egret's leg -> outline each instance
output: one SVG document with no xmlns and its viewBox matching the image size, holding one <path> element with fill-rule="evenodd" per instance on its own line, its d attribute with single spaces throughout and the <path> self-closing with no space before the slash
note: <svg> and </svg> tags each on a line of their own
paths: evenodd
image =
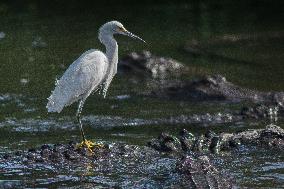
<svg viewBox="0 0 284 189">
<path fill-rule="evenodd" d="M 86 141 L 85 135 L 84 133 L 82 124 L 81 119 L 81 114 L 82 110 L 85 100 L 81 100 L 79 103 L 76 115 L 78 123 L 79 123 L 79 126 L 81 134 L 83 141 Z"/>
<path fill-rule="evenodd" d="M 82 138 L 82 142 L 77 146 L 80 148 L 84 146 L 87 147 L 90 152 L 92 152 L 92 148 L 94 147 L 94 143 L 90 141 L 86 140 L 85 133 L 84 135 L 83 127 L 81 119 L 81 114 L 82 110 L 85 100 L 86 99 L 82 99 L 79 103 L 76 115 L 78 123 L 79 123 L 79 126 Z"/>
<path fill-rule="evenodd" d="M 79 104 L 76 115 L 78 123 L 79 123 L 79 126 L 82 138 L 83 141 L 78 145 L 79 148 L 84 146 L 87 147 L 90 152 L 94 152 L 92 150 L 92 148 L 96 146 L 98 147 L 102 147 L 102 145 L 93 143 L 92 141 L 86 140 L 85 133 L 84 135 L 83 127 L 81 119 L 81 114 L 82 110 L 85 100 L 86 99 L 82 99 L 79 103 Z"/>
</svg>

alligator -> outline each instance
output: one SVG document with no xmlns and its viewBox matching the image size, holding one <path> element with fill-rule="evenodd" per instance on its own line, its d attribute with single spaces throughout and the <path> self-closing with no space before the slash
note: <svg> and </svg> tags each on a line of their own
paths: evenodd
<svg viewBox="0 0 284 189">
<path fill-rule="evenodd" d="M 164 87 L 162 91 L 153 91 L 151 95 L 157 96 L 161 96 L 171 98 L 189 100 L 219 100 L 238 101 L 245 100 L 250 101 L 255 103 L 259 103 L 276 104 L 284 108 L 284 92 L 262 92 L 246 88 L 243 88 L 234 84 L 230 82 L 224 77 L 221 75 L 214 75 L 212 76 L 206 76 L 205 78 L 199 79 L 189 82 L 181 82 L 178 86 L 174 86 Z"/>
<path fill-rule="evenodd" d="M 259 145 L 266 148 L 284 149 L 284 129 L 274 125 L 269 125 L 263 129 L 254 129 L 233 133 L 221 133 L 217 134 L 212 131 L 209 131 L 199 136 L 195 135 L 184 129 L 182 129 L 177 137 L 163 132 L 157 139 L 153 139 L 145 146 L 130 145 L 121 143 L 103 143 L 102 147 L 95 146 L 93 155 L 85 148 L 78 149 L 75 142 L 70 142 L 66 144 L 45 144 L 39 147 L 26 150 L 11 152 L 0 155 L 0 163 L 2 178 L 8 180 L 11 175 L 16 174 L 22 183 L 4 182 L 0 183 L 0 187 L 4 188 L 8 186 L 12 188 L 35 187 L 47 187 L 50 183 L 45 181 L 41 183 L 42 178 L 37 173 L 37 169 L 49 176 L 50 182 L 57 183 L 56 187 L 64 186 L 65 181 L 70 182 L 70 176 L 62 177 L 65 175 L 72 175 L 73 182 L 72 184 L 89 187 L 101 186 L 107 188 L 144 188 L 148 186 L 156 187 L 189 188 L 233 188 L 237 186 L 233 178 L 228 176 L 213 163 L 211 154 L 217 154 L 222 151 L 226 151 L 231 150 L 241 145 Z M 100 175 L 99 180 L 92 175 Z M 28 179 L 26 179 L 27 175 L 33 175 Z"/>
<path fill-rule="evenodd" d="M 159 137 L 148 142 L 148 146 L 152 148 L 161 152 L 165 152 L 181 154 L 186 154 L 189 152 L 206 152 L 219 153 L 220 151 L 229 150 L 237 147 L 241 145 L 257 145 L 268 148 L 275 148 L 280 150 L 284 150 L 284 129 L 275 125 L 271 124 L 267 125 L 265 129 L 249 129 L 241 132 L 233 133 L 223 133 L 217 134 L 210 130 L 200 136 L 196 136 L 191 133 L 185 129 L 181 130 L 178 136 L 174 136 L 167 133 L 161 133 Z"/>
<path fill-rule="evenodd" d="M 188 68 L 178 61 L 174 59 L 170 58 L 156 56 L 152 54 L 148 51 L 142 51 L 141 53 L 133 52 L 123 57 L 119 60 L 118 68 L 120 72 L 124 72 L 128 73 L 131 72 L 136 74 L 136 75 L 140 73 L 145 77 L 145 76 L 149 76 L 155 78 L 164 78 L 168 76 L 169 75 L 173 75 L 177 76 L 180 75 L 188 70 Z"/>
<path fill-rule="evenodd" d="M 96 187 L 113 188 L 149 188 L 147 187 L 159 188 L 232 188 L 234 183 L 231 178 L 224 176 L 219 171 L 211 162 L 209 157 L 202 155 L 173 156 L 167 155 L 152 148 L 145 146 L 139 146 L 115 143 L 103 144 L 103 147 L 95 147 L 92 155 L 86 148 L 77 149 L 74 141 L 67 144 L 45 144 L 40 147 L 26 150 L 8 153 L 0 157 L 1 172 L 8 175 L 15 174 L 23 181 L 19 188 L 24 187 L 51 187 L 46 184 L 40 182 L 40 176 L 35 173 L 39 170 L 48 175 L 55 175 L 54 182 L 58 182 L 56 175 L 60 175 L 64 179 L 63 175 L 72 175 L 75 185 L 80 184 L 88 183 L 88 188 Z M 26 175 L 36 174 L 37 175 L 27 180 L 24 179 Z M 92 175 L 101 175 L 99 180 L 93 179 Z M 57 184 L 61 187 L 60 182 L 65 183 L 63 179 Z M 10 188 L 18 188 L 15 184 Z M 25 173 L 20 177 L 19 172 Z M 50 176 L 49 180 L 52 180 L 52 176 Z M 86 181 L 81 182 L 84 178 Z"/>
<path fill-rule="evenodd" d="M 144 51 L 140 53 L 133 52 L 121 58 L 119 65 L 120 72 L 131 72 L 139 75 L 140 72 L 143 77 L 151 76 L 150 77 L 155 80 L 157 78 L 162 79 L 167 77 L 167 82 L 159 82 L 148 92 L 142 92 L 140 95 L 163 98 L 193 101 L 225 101 L 234 102 L 247 101 L 267 106 L 266 109 L 277 107 L 280 111 L 284 112 L 284 92 L 264 92 L 246 88 L 244 88 L 234 84 L 221 75 L 203 76 L 202 78 L 191 81 L 177 80 L 172 78 L 180 78 L 181 75 L 188 74 L 189 69 L 185 65 L 178 61 L 171 58 L 160 57 L 153 55 L 148 51 Z M 149 80 L 154 84 L 153 80 Z M 169 77 L 174 75 L 176 77 Z M 245 109 L 243 111 L 244 115 Z"/>
</svg>

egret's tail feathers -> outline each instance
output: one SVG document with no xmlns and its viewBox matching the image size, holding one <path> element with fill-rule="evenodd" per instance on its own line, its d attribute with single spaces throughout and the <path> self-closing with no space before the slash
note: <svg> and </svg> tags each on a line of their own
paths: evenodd
<svg viewBox="0 0 284 189">
<path fill-rule="evenodd" d="M 82 97 L 80 96 L 76 96 L 72 98 L 73 97 L 67 94 L 69 93 L 62 93 L 60 87 L 56 87 L 54 91 L 53 91 L 51 95 L 48 99 L 48 103 L 47 103 L 46 107 L 49 113 L 50 112 L 55 112 L 60 113 L 64 107 L 68 106 L 75 102 Z"/>
<path fill-rule="evenodd" d="M 56 87 L 54 91 L 53 90 L 51 95 L 48 99 L 47 97 L 48 101 L 48 102 L 46 106 L 46 107 L 49 113 L 50 112 L 56 112 L 60 113 L 64 107 L 64 103 L 62 106 L 62 102 L 60 103 L 61 100 L 55 97 L 57 96 L 55 90 L 56 92 Z M 55 79 L 55 86 L 58 86 L 59 82 L 59 80 L 57 79 Z"/>
<path fill-rule="evenodd" d="M 52 97 L 52 95 L 48 98 L 48 102 L 46 106 L 46 107 L 49 113 L 50 112 L 55 112 L 60 113 L 64 107 L 65 106 L 60 103 L 58 103 L 55 101 L 54 100 Z"/>
</svg>

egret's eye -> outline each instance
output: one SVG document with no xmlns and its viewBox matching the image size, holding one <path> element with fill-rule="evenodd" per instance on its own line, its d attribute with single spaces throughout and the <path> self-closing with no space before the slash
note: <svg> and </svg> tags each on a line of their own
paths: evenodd
<svg viewBox="0 0 284 189">
<path fill-rule="evenodd" d="M 124 32 L 126 30 L 124 28 L 119 26 L 118 29 L 118 31 Z"/>
</svg>

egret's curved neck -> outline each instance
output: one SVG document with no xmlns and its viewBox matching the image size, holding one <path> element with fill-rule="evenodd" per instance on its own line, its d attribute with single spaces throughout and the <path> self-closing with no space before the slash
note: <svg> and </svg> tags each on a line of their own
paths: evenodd
<svg viewBox="0 0 284 189">
<path fill-rule="evenodd" d="M 112 34 L 104 33 L 105 32 L 100 32 L 99 35 L 99 39 L 101 42 L 101 43 L 105 45 L 106 51 L 106 55 L 109 61 L 109 64 L 117 64 L 118 60 L 118 47 L 117 43 Z"/>
<path fill-rule="evenodd" d="M 106 90 L 112 79 L 117 72 L 118 54 L 118 46 L 116 41 L 113 36 L 113 34 L 106 33 L 104 32 L 100 32 L 99 35 L 99 40 L 105 45 L 106 49 L 106 55 L 108 59 L 109 63 L 108 67 L 107 68 L 105 76 L 104 81 L 106 84 Z"/>
</svg>

